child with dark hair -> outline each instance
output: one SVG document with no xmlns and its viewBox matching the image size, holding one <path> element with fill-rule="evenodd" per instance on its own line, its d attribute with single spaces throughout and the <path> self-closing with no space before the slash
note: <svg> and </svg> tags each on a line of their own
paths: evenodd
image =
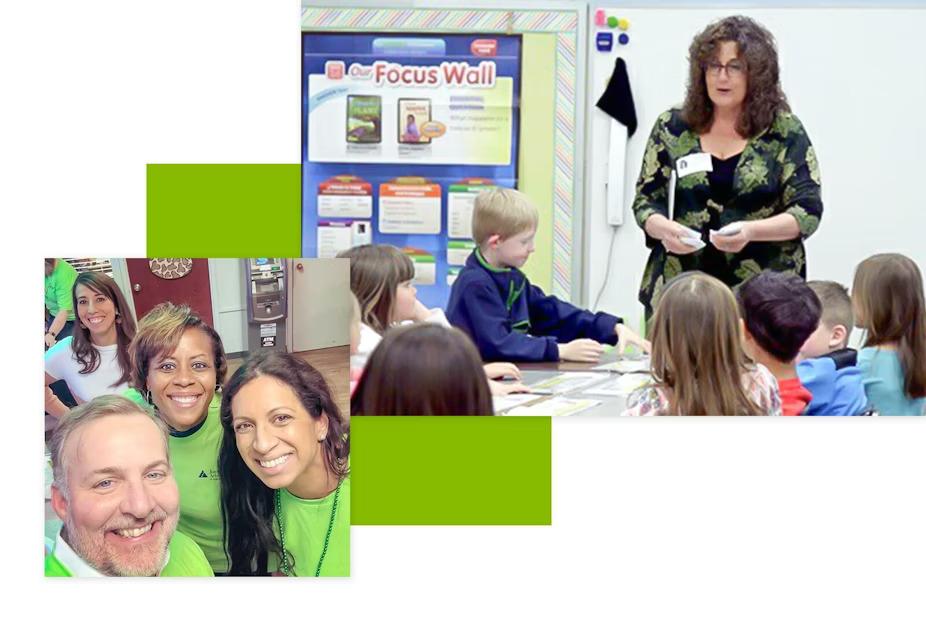
<svg viewBox="0 0 926 618">
<path fill-rule="evenodd" d="M 812 281 L 807 284 L 820 300 L 822 308 L 820 324 L 804 344 L 800 352 L 797 373 L 801 382 L 811 393 L 813 398 L 803 413 L 807 416 L 849 416 L 863 414 L 869 406 L 863 385 L 861 373 L 857 365 L 857 351 L 848 347 L 848 340 L 854 325 L 851 299 L 845 286 L 835 281 Z"/>
<path fill-rule="evenodd" d="M 403 416 L 492 416 L 493 406 L 489 385 L 476 347 L 462 331 L 433 324 L 415 324 L 392 328 L 373 352 L 351 399 L 351 411 L 353 415 Z"/>
<path fill-rule="evenodd" d="M 821 314 L 821 304 L 816 295 L 803 279 L 794 274 L 763 271 L 742 285 L 738 290 L 738 298 L 745 325 L 744 334 L 747 353 L 757 362 L 767 367 L 778 380 L 783 414 L 793 416 L 801 414 L 812 399 L 811 393 L 802 385 L 796 370 L 797 356 L 808 337 L 817 329 Z"/>
</svg>

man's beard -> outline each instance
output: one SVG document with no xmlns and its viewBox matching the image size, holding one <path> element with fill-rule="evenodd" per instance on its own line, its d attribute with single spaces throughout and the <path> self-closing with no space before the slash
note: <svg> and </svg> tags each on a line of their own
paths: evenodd
<svg viewBox="0 0 926 618">
<path fill-rule="evenodd" d="M 164 565 L 167 548 L 177 524 L 177 514 L 169 518 L 162 509 L 148 517 L 143 524 L 132 523 L 125 525 L 114 526 L 108 523 L 102 532 L 98 530 L 89 533 L 76 525 L 69 511 L 62 533 L 71 548 L 92 567 L 104 575 L 111 576 L 144 577 L 157 575 Z M 105 538 L 109 530 L 142 527 L 160 522 L 160 528 L 157 538 L 143 544 L 119 551 Z"/>
</svg>

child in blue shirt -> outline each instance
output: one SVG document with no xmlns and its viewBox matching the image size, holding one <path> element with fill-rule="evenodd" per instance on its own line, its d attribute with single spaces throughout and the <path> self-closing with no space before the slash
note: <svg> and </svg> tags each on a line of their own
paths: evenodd
<svg viewBox="0 0 926 618">
<path fill-rule="evenodd" d="M 622 323 L 621 318 L 602 312 L 592 313 L 545 294 L 539 287 L 532 285 L 520 270 L 533 252 L 538 219 L 536 207 L 520 191 L 504 188 L 497 188 L 481 192 L 476 199 L 473 214 L 473 236 L 478 246 L 469 257 L 453 285 L 446 313 L 449 321 L 467 333 L 475 343 L 484 361 L 534 362 L 566 360 L 597 363 L 603 351 L 602 343 L 622 346 L 632 342 L 649 352 L 649 344 Z"/>
<path fill-rule="evenodd" d="M 926 310 L 921 272 L 914 262 L 902 254 L 878 254 L 864 260 L 856 269 L 852 292 L 852 299 L 856 322 L 867 331 L 864 347 L 859 353 L 858 364 L 869 401 L 880 415 L 899 416 L 923 416 L 926 403 Z"/>
<path fill-rule="evenodd" d="M 796 370 L 801 383 L 812 395 L 812 399 L 802 413 L 806 416 L 847 416 L 860 415 L 866 412 L 868 405 L 860 370 L 856 365 L 857 351 L 847 346 L 854 323 L 851 299 L 845 286 L 833 281 L 811 281 L 806 284 L 820 300 L 822 311 L 819 325 L 802 346 Z"/>
</svg>

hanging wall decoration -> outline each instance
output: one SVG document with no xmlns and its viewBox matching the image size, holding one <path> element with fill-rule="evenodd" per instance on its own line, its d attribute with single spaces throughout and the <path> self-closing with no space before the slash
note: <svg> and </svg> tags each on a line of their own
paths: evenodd
<svg viewBox="0 0 926 618">
<path fill-rule="evenodd" d="M 193 260 L 190 258 L 155 258 L 149 260 L 149 270 L 156 276 L 162 279 L 170 280 L 182 278 L 191 272 L 193 267 Z"/>
</svg>

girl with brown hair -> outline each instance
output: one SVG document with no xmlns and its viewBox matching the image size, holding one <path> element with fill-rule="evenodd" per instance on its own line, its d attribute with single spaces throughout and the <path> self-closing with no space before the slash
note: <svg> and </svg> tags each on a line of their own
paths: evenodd
<svg viewBox="0 0 926 618">
<path fill-rule="evenodd" d="M 396 324 L 408 321 L 422 322 L 429 321 L 450 326 L 441 309 L 429 310 L 417 299 L 417 292 L 413 282 L 415 270 L 412 260 L 394 246 L 381 244 L 377 245 L 370 244 L 352 248 L 339 254 L 338 257 L 351 259 L 350 278 L 350 287 L 358 302 L 361 310 L 361 331 L 357 354 L 353 355 L 353 364 L 362 365 L 390 327 Z"/>
<path fill-rule="evenodd" d="M 915 262 L 900 254 L 890 253 L 874 255 L 861 262 L 856 269 L 852 289 L 853 308 L 857 325 L 867 330 L 864 346 L 858 353 L 858 363 L 869 402 L 880 415 L 903 416 L 923 415 L 926 402 L 926 309 L 921 272 Z"/>
<path fill-rule="evenodd" d="M 71 335 L 60 340 L 45 353 L 45 411 L 59 418 L 70 409 L 47 386 L 58 380 L 64 380 L 79 404 L 104 394 L 119 394 L 127 388 L 130 379 L 131 363 L 128 348 L 135 334 L 136 326 L 127 302 L 113 279 L 103 273 L 85 272 L 77 276 L 71 291 L 77 326 Z"/>
<path fill-rule="evenodd" d="M 427 416 L 458 415 L 489 416 L 493 414 L 492 398 L 479 355 L 474 345 L 462 331 L 433 324 L 419 324 L 397 327 L 389 331 L 374 351 L 351 399 L 351 411 L 353 415 L 416 415 Z"/>
<path fill-rule="evenodd" d="M 762 269 L 790 272 L 806 278 L 806 258 L 803 241 L 817 229 L 822 213 L 820 175 L 815 152 L 801 122 L 792 114 L 780 84 L 778 56 L 772 34 L 749 17 L 731 16 L 710 24 L 694 38 L 689 49 L 689 79 L 685 103 L 658 116 L 647 145 L 632 207 L 638 224 L 645 232 L 646 246 L 651 249 L 638 296 L 649 320 L 659 289 L 680 272 L 700 270 L 734 287 Z"/>
<path fill-rule="evenodd" d="M 632 393 L 628 401 L 627 416 L 659 415 L 705 416 L 710 415 L 781 415 L 781 404 L 776 379 L 763 365 L 750 363 L 743 347 L 743 325 L 733 293 L 719 280 L 703 273 L 695 272 L 681 275 L 668 284 L 662 292 L 652 323 L 652 351 L 651 370 L 654 383 Z"/>
<path fill-rule="evenodd" d="M 356 352 L 352 348 L 351 367 L 362 369 L 373 351 L 378 345 L 389 328 L 398 324 L 412 322 L 422 323 L 427 322 L 450 328 L 449 323 L 442 309 L 427 309 L 417 298 L 413 281 L 415 270 L 412 260 L 398 249 L 390 245 L 376 244 L 354 247 L 337 255 L 351 260 L 350 277 L 351 290 L 360 305 L 360 337 Z M 512 363 L 489 363 L 483 367 L 492 392 L 499 395 L 528 391 L 522 383 L 503 384 L 493 381 L 499 378 L 508 377 L 520 380 L 520 371 Z"/>
</svg>

